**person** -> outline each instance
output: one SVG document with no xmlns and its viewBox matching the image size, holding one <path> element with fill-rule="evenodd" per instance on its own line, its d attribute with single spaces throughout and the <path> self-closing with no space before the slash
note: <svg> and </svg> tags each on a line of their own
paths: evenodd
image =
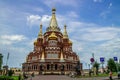
<svg viewBox="0 0 120 80">
<path fill-rule="evenodd" d="M 23 75 L 24 80 L 26 80 L 28 78 L 24 72 Z"/>
<path fill-rule="evenodd" d="M 31 79 L 29 80 L 33 80 L 32 79 L 34 76 L 34 71 L 31 75 Z"/>
<path fill-rule="evenodd" d="M 89 75 L 91 78 L 91 70 L 89 70 Z"/>
<path fill-rule="evenodd" d="M 33 77 L 34 77 L 34 72 L 30 75 Z"/>
<path fill-rule="evenodd" d="M 110 71 L 109 74 L 109 79 L 112 80 L 113 80 L 112 77 L 112 71 Z"/>
</svg>

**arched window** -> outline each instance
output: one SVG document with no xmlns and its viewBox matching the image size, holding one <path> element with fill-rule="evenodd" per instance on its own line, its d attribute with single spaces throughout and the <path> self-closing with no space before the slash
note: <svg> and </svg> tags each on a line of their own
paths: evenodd
<svg viewBox="0 0 120 80">
<path fill-rule="evenodd" d="M 50 66 L 51 65 L 47 64 L 47 70 L 50 70 Z"/>
<path fill-rule="evenodd" d="M 42 70 L 42 65 L 40 65 L 40 69 L 42 72 L 43 68 Z"/>
<path fill-rule="evenodd" d="M 57 70 L 57 64 L 55 64 L 55 70 Z"/>
<path fill-rule="evenodd" d="M 70 67 L 70 63 L 69 66 L 69 70 L 71 70 Z"/>
<path fill-rule="evenodd" d="M 69 67 L 67 63 L 67 70 L 69 70 Z"/>
<path fill-rule="evenodd" d="M 61 66 L 61 71 L 64 71 L 64 65 Z"/>
</svg>

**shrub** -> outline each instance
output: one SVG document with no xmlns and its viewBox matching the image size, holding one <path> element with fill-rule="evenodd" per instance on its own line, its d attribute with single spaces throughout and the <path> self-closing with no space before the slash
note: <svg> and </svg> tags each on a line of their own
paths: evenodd
<svg viewBox="0 0 120 80">
<path fill-rule="evenodd" d="M 1 78 L 0 76 L 0 80 L 15 80 L 13 78 L 6 76 L 2 76 Z"/>
<path fill-rule="evenodd" d="M 14 72 L 11 70 L 8 71 L 8 76 L 12 76 Z"/>
</svg>

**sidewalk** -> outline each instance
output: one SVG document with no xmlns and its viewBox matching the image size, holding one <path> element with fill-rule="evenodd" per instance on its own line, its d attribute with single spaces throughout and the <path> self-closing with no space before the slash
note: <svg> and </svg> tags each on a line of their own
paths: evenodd
<svg viewBox="0 0 120 80">
<path fill-rule="evenodd" d="M 99 77 L 85 78 L 72 78 L 68 76 L 62 75 L 41 75 L 33 77 L 32 80 L 105 80 L 109 80 L 109 77 Z M 117 79 L 117 76 L 114 76 L 113 79 L 114 80 L 120 80 L 120 79 Z M 28 80 L 30 80 L 32 79 L 30 78 L 26 79 Z"/>
</svg>

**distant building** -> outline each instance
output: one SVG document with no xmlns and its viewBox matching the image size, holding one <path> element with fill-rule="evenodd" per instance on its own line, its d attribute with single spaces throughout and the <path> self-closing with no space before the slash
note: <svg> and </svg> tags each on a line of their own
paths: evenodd
<svg viewBox="0 0 120 80">
<path fill-rule="evenodd" d="M 43 35 L 42 30 L 42 24 L 40 24 L 40 31 L 39 31 L 37 39 L 34 42 L 34 50 L 28 54 L 27 59 L 26 57 L 26 62 L 24 62 L 22 67 L 23 71 L 26 72 L 32 73 L 33 72 L 37 74 L 67 74 L 73 71 L 75 71 L 75 67 L 76 67 L 78 61 L 80 61 L 79 58 L 79 57 L 74 51 L 73 53 L 72 46 L 72 41 L 69 39 L 66 28 L 66 24 L 64 27 L 64 31 L 63 33 L 61 32 L 57 22 L 55 13 L 56 9 L 53 8 L 52 11 L 52 17 L 50 22 L 49 27 L 47 27 L 46 31 Z M 82 71 L 82 65 L 80 62 L 80 68 Z"/>
<path fill-rule="evenodd" d="M 22 69 L 20 68 L 10 68 L 10 71 L 11 69 L 14 73 L 14 75 L 17 75 L 22 74 Z"/>
<path fill-rule="evenodd" d="M 9 69 L 15 72 L 19 72 L 23 70 L 20 68 L 11 68 Z"/>
</svg>

